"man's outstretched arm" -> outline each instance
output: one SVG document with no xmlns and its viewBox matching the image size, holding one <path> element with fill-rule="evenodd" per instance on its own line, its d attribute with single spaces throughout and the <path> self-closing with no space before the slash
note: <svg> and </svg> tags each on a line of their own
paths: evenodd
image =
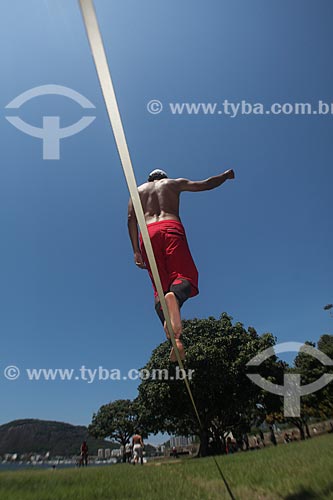
<svg viewBox="0 0 333 500">
<path fill-rule="evenodd" d="M 235 177 L 234 170 L 230 169 L 221 174 L 209 178 L 205 180 L 199 181 L 193 181 L 186 179 L 176 179 L 177 184 L 180 191 L 190 191 L 195 192 L 209 190 L 213 189 L 219 186 L 224 183 L 228 179 L 234 179 Z"/>
<path fill-rule="evenodd" d="M 143 269 L 146 267 L 143 260 L 139 245 L 139 240 L 138 227 L 137 220 L 132 201 L 130 198 L 128 206 L 128 229 L 131 242 L 134 254 L 134 261 L 137 266 Z"/>
</svg>

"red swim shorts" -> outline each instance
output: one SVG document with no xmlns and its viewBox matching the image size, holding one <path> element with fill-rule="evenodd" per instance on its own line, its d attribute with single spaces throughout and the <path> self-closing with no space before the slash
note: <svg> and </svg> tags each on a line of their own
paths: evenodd
<svg viewBox="0 0 333 500">
<path fill-rule="evenodd" d="M 163 289 L 164 293 L 168 292 L 173 282 L 178 279 L 184 279 L 189 281 L 191 285 L 191 298 L 199 293 L 198 286 L 198 272 L 189 249 L 184 228 L 181 222 L 173 220 L 162 220 L 164 221 L 155 222 L 147 225 Z M 143 243 L 141 233 L 140 235 L 140 246 L 141 252 L 153 285 L 155 298 L 158 295 L 153 278 L 145 249 Z"/>
</svg>

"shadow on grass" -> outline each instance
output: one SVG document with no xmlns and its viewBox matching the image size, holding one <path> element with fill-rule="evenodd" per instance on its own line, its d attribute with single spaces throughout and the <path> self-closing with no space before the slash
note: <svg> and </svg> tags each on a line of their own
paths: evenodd
<svg viewBox="0 0 333 500">
<path fill-rule="evenodd" d="M 329 494 L 333 492 L 333 483 L 330 483 L 329 485 L 320 492 L 318 497 L 318 492 L 314 492 L 308 489 L 304 488 L 298 491 L 298 492 L 284 497 L 284 500 L 318 500 L 323 499 L 321 500 L 327 499 Z"/>
<path fill-rule="evenodd" d="M 318 500 L 318 495 L 315 493 L 306 489 L 303 489 L 298 492 L 293 494 L 287 495 L 289 496 L 284 497 L 284 500 L 313 500 L 317 499 Z"/>
</svg>

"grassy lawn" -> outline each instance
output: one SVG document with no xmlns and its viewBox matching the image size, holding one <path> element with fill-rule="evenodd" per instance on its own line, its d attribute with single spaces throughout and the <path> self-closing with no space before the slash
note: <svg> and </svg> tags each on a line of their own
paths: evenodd
<svg viewBox="0 0 333 500">
<path fill-rule="evenodd" d="M 143 500 L 218 500 L 229 499 L 213 458 L 198 459 L 172 460 L 162 463 L 152 463 L 142 466 L 136 466 L 121 464 L 108 467 L 65 470 L 0 472 L 0 500 L 124 500 L 130 499 Z M 263 450 L 218 457 L 217 460 L 227 479 L 236 499 L 271 500 L 275 499 L 296 500 L 324 500 L 333 499 L 333 435 L 324 435 L 301 443 L 297 442 L 264 449 Z"/>
</svg>

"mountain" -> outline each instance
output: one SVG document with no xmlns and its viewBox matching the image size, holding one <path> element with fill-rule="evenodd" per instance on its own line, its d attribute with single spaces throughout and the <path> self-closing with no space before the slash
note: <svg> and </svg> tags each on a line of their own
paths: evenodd
<svg viewBox="0 0 333 500">
<path fill-rule="evenodd" d="M 51 456 L 67 456 L 78 455 L 83 440 L 87 441 L 90 455 L 97 455 L 98 448 L 119 448 L 119 445 L 105 440 L 98 440 L 89 436 L 86 426 L 75 426 L 67 423 L 52 421 L 46 421 L 34 419 L 24 419 L 10 422 L 0 426 L 0 456 L 7 453 L 30 454 L 44 454 L 49 451 Z"/>
</svg>

